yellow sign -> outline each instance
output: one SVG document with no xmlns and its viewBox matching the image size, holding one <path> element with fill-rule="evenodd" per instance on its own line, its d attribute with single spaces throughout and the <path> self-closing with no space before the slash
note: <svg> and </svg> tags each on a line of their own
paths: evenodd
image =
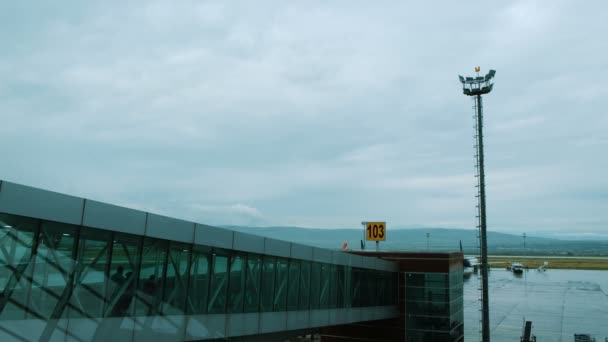
<svg viewBox="0 0 608 342">
<path fill-rule="evenodd" d="M 366 240 L 371 241 L 385 241 L 386 239 L 386 223 L 384 222 L 367 222 L 366 225 Z"/>
</svg>

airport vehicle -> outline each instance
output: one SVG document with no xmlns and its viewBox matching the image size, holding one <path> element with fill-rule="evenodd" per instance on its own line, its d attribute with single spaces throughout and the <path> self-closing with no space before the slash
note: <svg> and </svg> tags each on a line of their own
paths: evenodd
<svg viewBox="0 0 608 342">
<path fill-rule="evenodd" d="M 511 266 L 511 271 L 515 274 L 522 274 L 524 269 L 522 264 L 520 263 L 512 263 Z"/>
<path fill-rule="evenodd" d="M 594 337 L 588 334 L 574 334 L 574 341 L 577 342 L 595 342 L 596 340 Z"/>
<path fill-rule="evenodd" d="M 463 273 L 465 277 L 469 276 L 473 273 L 477 273 L 481 265 L 477 257 L 465 257 L 463 260 Z"/>
</svg>

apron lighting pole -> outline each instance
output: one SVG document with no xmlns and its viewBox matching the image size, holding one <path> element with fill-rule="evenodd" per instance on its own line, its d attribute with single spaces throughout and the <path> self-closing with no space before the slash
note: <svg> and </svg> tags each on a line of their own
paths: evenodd
<svg viewBox="0 0 608 342">
<path fill-rule="evenodd" d="M 468 77 L 458 76 L 463 87 L 463 94 L 473 97 L 475 116 L 476 140 L 475 151 L 478 185 L 477 183 L 478 190 L 477 194 L 478 200 L 478 223 L 481 260 L 481 272 L 482 284 L 481 288 L 482 342 L 490 342 L 489 307 L 488 284 L 487 232 L 486 206 L 485 195 L 485 179 L 484 160 L 483 137 L 483 112 L 482 95 L 490 93 L 493 87 L 493 81 L 496 71 L 491 69 L 485 76 L 479 76 L 480 67 L 475 67 L 478 77 Z"/>
</svg>

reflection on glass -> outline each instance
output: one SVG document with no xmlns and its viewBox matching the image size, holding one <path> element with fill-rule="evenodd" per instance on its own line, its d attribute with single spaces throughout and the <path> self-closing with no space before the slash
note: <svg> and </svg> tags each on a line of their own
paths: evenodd
<svg viewBox="0 0 608 342">
<path fill-rule="evenodd" d="M 108 305 L 105 311 L 106 316 L 112 316 L 119 317 L 130 316 L 133 308 L 132 303 L 135 294 L 136 278 L 136 272 L 139 264 L 138 255 L 139 242 L 137 237 L 124 234 L 115 233 L 113 238 L 112 245 L 110 272 L 111 272 L 109 284 L 106 294 L 108 301 Z"/>
<path fill-rule="evenodd" d="M 287 310 L 297 310 L 298 308 L 299 289 L 300 271 L 300 264 L 299 260 L 293 259 L 289 261 L 288 282 L 288 288 L 287 286 L 288 293 L 287 306 Z"/>
<path fill-rule="evenodd" d="M 318 309 L 320 304 L 320 299 L 321 273 L 321 264 L 313 261 L 312 266 L 311 281 L 310 288 L 311 288 L 310 295 L 310 309 Z"/>
<path fill-rule="evenodd" d="M 190 249 L 190 245 L 181 243 L 171 242 L 169 251 L 164 293 L 163 298 L 163 313 L 167 315 L 173 315 L 184 314 L 186 305 L 190 257 L 191 253 Z"/>
<path fill-rule="evenodd" d="M 10 215 L 0 214 L 0 282 L 3 297 L 0 303 L 0 320 L 4 320 L 27 319 L 27 314 L 25 308 L 28 308 L 28 300 L 30 297 L 31 281 L 34 268 L 34 261 L 32 255 L 32 251 L 35 245 L 38 234 L 39 221 L 31 219 Z"/>
<path fill-rule="evenodd" d="M 260 311 L 264 312 L 273 311 L 274 292 L 275 272 L 275 266 L 276 258 L 271 256 L 264 256 L 263 262 L 262 281 L 261 291 L 260 306 Z"/>
<path fill-rule="evenodd" d="M 300 287 L 298 299 L 299 299 L 298 308 L 300 310 L 305 310 L 309 309 L 310 288 L 311 276 L 311 263 L 307 261 L 301 261 L 300 283 Z"/>
<path fill-rule="evenodd" d="M 28 318 L 36 318 L 41 317 L 46 319 L 63 317 L 64 313 L 67 315 L 65 302 L 59 302 L 68 299 L 62 295 L 71 285 L 75 255 L 75 235 L 77 231 L 75 226 L 48 222 L 43 222 L 38 237 L 38 246 L 36 254 L 33 276 L 33 282 L 28 305 L 35 307 L 37 311 L 29 313 Z"/>
<path fill-rule="evenodd" d="M 139 286 L 136 292 L 137 301 L 136 306 L 136 315 L 141 316 L 152 316 L 160 314 L 160 307 L 164 283 L 165 265 L 166 267 L 168 245 L 167 241 L 147 237 L 144 239 L 141 264 L 139 275 Z"/>
<path fill-rule="evenodd" d="M 247 259 L 246 275 L 245 295 L 244 312 L 257 312 L 259 308 L 260 290 L 261 271 L 262 265 L 262 257 L 258 255 L 254 255 L 250 254 Z"/>
<path fill-rule="evenodd" d="M 228 284 L 228 265 L 229 257 L 226 255 L 222 255 L 217 252 L 212 256 L 212 270 L 210 288 L 208 303 L 208 313 L 224 313 L 226 308 L 226 295 Z"/>
<path fill-rule="evenodd" d="M 246 273 L 245 262 L 246 258 L 243 255 L 233 254 L 230 260 L 230 269 L 229 290 L 228 297 L 229 301 L 228 306 L 228 312 L 234 313 L 243 312 L 243 298 L 245 287 L 245 271 Z"/>
<path fill-rule="evenodd" d="M 102 317 L 104 311 L 106 300 L 106 290 L 109 280 L 107 267 L 108 267 L 111 238 L 111 232 L 89 228 L 81 229 L 77 260 L 79 266 L 76 273 L 74 288 L 70 302 L 71 303 L 70 318 L 93 317 Z"/>
<path fill-rule="evenodd" d="M 189 306 L 188 312 L 194 314 L 203 314 L 207 312 L 207 302 L 209 287 L 210 276 L 209 275 L 211 259 L 211 254 L 209 250 L 197 247 L 193 254 L 192 261 L 192 266 L 190 270 L 190 284 L 188 294 L 188 300 Z"/>
<path fill-rule="evenodd" d="M 283 311 L 286 309 L 287 289 L 288 267 L 288 261 L 283 258 L 277 258 L 276 267 L 275 290 L 274 307 L 274 311 Z"/>
<path fill-rule="evenodd" d="M 319 306 L 322 310 L 328 308 L 329 304 L 330 279 L 330 265 L 321 262 L 321 272 L 320 274 L 321 278 L 319 300 Z"/>
</svg>

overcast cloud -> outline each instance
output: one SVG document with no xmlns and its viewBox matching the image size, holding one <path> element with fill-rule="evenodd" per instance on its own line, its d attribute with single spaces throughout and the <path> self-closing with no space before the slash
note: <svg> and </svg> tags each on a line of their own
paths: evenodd
<svg viewBox="0 0 608 342">
<path fill-rule="evenodd" d="M 606 1 L 523 1 L 454 3 L 323 1 L 178 1 L 97 1 L 17 1 L 0 3 L 0 179 L 210 224 L 288 225 L 319 227 L 357 227 L 360 220 L 386 220 L 390 226 L 474 227 L 475 220 L 472 100 L 462 95 L 457 74 L 473 74 L 473 66 L 497 69 L 495 90 L 485 98 L 486 161 L 489 226 L 491 230 L 509 232 L 608 235 L 608 113 L 608 26 Z"/>
</svg>

